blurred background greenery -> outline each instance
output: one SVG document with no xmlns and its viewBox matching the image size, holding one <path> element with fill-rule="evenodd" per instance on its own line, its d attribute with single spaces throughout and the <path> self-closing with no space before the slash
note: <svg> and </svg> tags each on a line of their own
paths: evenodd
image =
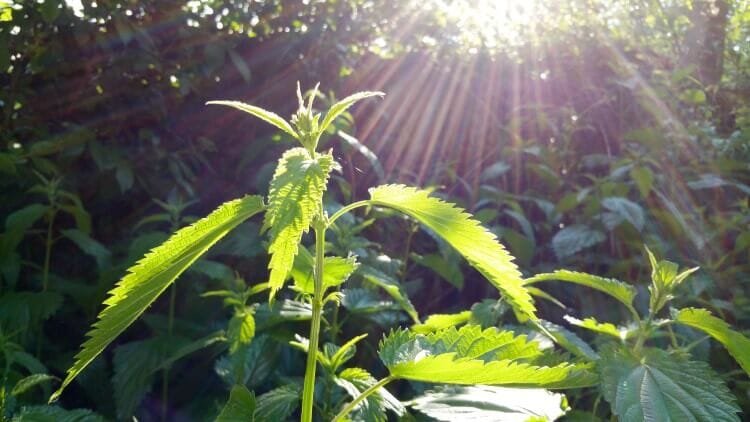
<svg viewBox="0 0 750 422">
<path fill-rule="evenodd" d="M 16 396 L 9 393 L 16 380 L 33 373 L 63 374 L 107 292 L 130 264 L 172 232 L 226 200 L 248 193 L 264 193 L 280 152 L 290 145 L 286 136 L 240 113 L 203 105 L 211 99 L 242 100 L 288 116 L 296 109 L 295 83 L 308 88 L 321 81 L 320 108 L 359 89 L 386 92 L 384 100 L 364 102 L 340 119 L 324 139 L 344 168 L 334 179 L 330 205 L 362 198 L 375 183 L 397 181 L 428 187 L 472 211 L 507 244 L 525 275 L 562 267 L 631 280 L 642 290 L 649 279 L 643 244 L 683 266 L 702 267 L 685 287 L 685 303 L 707 307 L 741 329 L 750 327 L 750 8 L 748 0 L 516 0 L 278 0 L 28 1 L 0 0 L 0 347 L 6 367 L 1 398 L 4 418 L 45 402 L 49 385 Z M 51 415 L 74 415 L 61 409 L 88 408 L 108 418 L 203 420 L 216 414 L 227 393 L 222 347 L 212 342 L 189 356 L 178 349 L 224 326 L 229 316 L 218 300 L 199 297 L 204 291 L 245 280 L 251 284 L 266 281 L 266 252 L 253 223 L 247 223 L 178 283 L 173 325 L 167 297 L 86 372 L 56 407 L 38 411 Z M 496 294 L 451 251 L 404 219 L 376 226 L 354 217 L 330 247 L 372 256 L 406 285 L 416 309 L 423 314 L 461 310 Z M 270 360 L 245 381 L 259 392 L 270 390 L 280 378 L 302 374 L 301 356 L 284 344 L 299 325 L 292 319 L 270 327 L 253 352 Z M 404 313 L 377 314 L 391 308 L 382 292 L 370 291 L 368 310 L 351 305 L 348 311 L 368 325 L 373 345 L 384 330 L 406 320 Z M 722 350 L 704 344 L 695 351 L 726 373 L 744 411 L 750 411 L 749 384 Z M 569 314 L 619 316 L 598 295 L 558 288 Z M 158 377 L 159 362 L 174 355 L 175 368 Z M 540 304 L 555 322 L 555 305 Z"/>
</svg>

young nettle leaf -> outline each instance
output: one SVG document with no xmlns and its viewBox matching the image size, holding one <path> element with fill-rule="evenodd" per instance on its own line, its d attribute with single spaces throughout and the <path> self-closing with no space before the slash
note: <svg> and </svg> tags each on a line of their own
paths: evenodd
<svg viewBox="0 0 750 422">
<path fill-rule="evenodd" d="M 235 312 L 235 314 L 229 322 L 227 330 L 227 336 L 229 343 L 229 352 L 233 353 L 242 347 L 250 344 L 255 335 L 255 319 L 253 313 L 253 309 L 249 307 L 243 307 L 245 308 Z"/>
<path fill-rule="evenodd" d="M 431 315 L 421 324 L 417 324 L 411 327 L 411 330 L 416 333 L 424 334 L 449 328 L 468 323 L 472 317 L 472 311 L 468 311 L 452 314 L 435 314 Z"/>
<path fill-rule="evenodd" d="M 587 329 L 601 334 L 605 334 L 616 338 L 620 340 L 625 340 L 635 336 L 637 332 L 637 328 L 617 327 L 611 323 L 604 323 L 598 322 L 594 317 L 589 317 L 582 320 L 566 314 L 563 318 L 572 325 Z"/>
<path fill-rule="evenodd" d="M 255 418 L 256 399 L 253 393 L 249 391 L 244 385 L 235 385 L 230 392 L 229 398 L 222 410 L 215 420 L 215 422 L 254 422 Z"/>
<path fill-rule="evenodd" d="M 433 383 L 537 386 L 547 386 L 558 388 L 592 385 L 596 379 L 588 371 L 591 366 L 584 364 L 570 364 L 564 363 L 551 367 L 534 365 L 533 360 L 542 355 L 535 343 L 527 343 L 524 335 L 515 337 L 512 332 L 505 332 L 492 328 L 484 330 L 477 326 L 465 326 L 460 329 L 451 328 L 426 335 L 418 334 L 400 329 L 393 332 L 380 343 L 379 355 L 392 377 Z"/>
<path fill-rule="evenodd" d="M 706 363 L 687 360 L 684 356 L 672 354 L 656 349 L 646 349 L 641 357 L 637 358 L 624 349 L 611 347 L 602 351 L 599 366 L 601 377 L 601 386 L 604 397 L 610 403 L 613 412 L 622 422 L 644 422 L 681 421 L 712 422 L 717 421 L 739 421 L 737 414 L 740 410 L 735 403 L 735 400 L 719 376 Z"/>
<path fill-rule="evenodd" d="M 346 258 L 336 257 L 325 257 L 324 259 L 323 292 L 330 288 L 338 286 L 345 282 L 349 277 L 359 266 L 355 256 L 351 256 Z M 299 252 L 294 261 L 293 267 L 291 271 L 291 275 L 294 281 L 294 289 L 300 292 L 312 295 L 314 291 L 314 279 L 313 275 L 314 263 L 314 256 L 304 247 L 299 249 Z"/>
<path fill-rule="evenodd" d="M 558 270 L 551 273 L 542 273 L 526 279 L 522 282 L 526 285 L 532 284 L 543 281 L 563 281 L 581 285 L 598 290 L 613 297 L 630 308 L 637 292 L 634 287 L 616 279 L 601 277 L 585 273 L 565 270 Z"/>
<path fill-rule="evenodd" d="M 750 376 L 750 340 L 738 332 L 731 329 L 729 325 L 724 321 L 714 316 L 707 309 L 693 308 L 688 308 L 673 312 L 673 317 L 676 322 L 683 324 L 702 331 L 709 335 L 722 344 L 736 360 L 745 372 Z"/>
<path fill-rule="evenodd" d="M 661 310 L 665 304 L 673 298 L 673 290 L 680 284 L 691 274 L 700 268 L 696 267 L 686 270 L 678 274 L 678 265 L 672 262 L 666 260 L 658 261 L 648 247 L 645 247 L 652 269 L 652 285 L 648 287 L 651 294 L 650 301 L 650 309 L 652 314 L 655 314 Z"/>
<path fill-rule="evenodd" d="M 159 295 L 181 274 L 213 245 L 238 225 L 264 209 L 262 198 L 254 195 L 223 203 L 218 209 L 194 224 L 178 231 L 163 244 L 155 248 L 128 270 L 128 274 L 110 291 L 110 296 L 104 303 L 106 307 L 100 314 L 76 358 L 60 388 L 51 396 L 50 401 L 56 400 L 68 384 L 110 343 L 138 318 Z"/>
<path fill-rule="evenodd" d="M 267 211 L 265 215 L 264 227 L 269 229 L 271 242 L 269 248 L 271 256 L 269 264 L 270 274 L 269 282 L 271 299 L 281 287 L 292 269 L 295 257 L 297 255 L 302 234 L 308 231 L 313 220 L 321 211 L 322 198 L 327 186 L 329 174 L 337 165 L 330 153 L 311 155 L 303 148 L 295 148 L 286 151 L 280 160 L 270 186 Z"/>
<path fill-rule="evenodd" d="M 382 92 L 375 92 L 366 91 L 362 92 L 356 93 L 345 98 L 336 103 L 329 109 L 320 126 L 319 130 L 319 134 L 324 132 L 335 119 L 358 101 L 371 97 L 382 97 L 386 94 Z"/>
<path fill-rule="evenodd" d="M 523 285 L 521 275 L 513 261 L 512 257 L 498 241 L 496 237 L 462 209 L 454 205 L 429 196 L 429 192 L 401 185 L 384 185 L 370 190 L 371 204 L 393 208 L 412 217 L 429 228 L 453 247 L 474 267 L 496 287 L 500 290 L 521 319 L 536 320 L 535 309 L 532 298 Z"/>
<path fill-rule="evenodd" d="M 290 135 L 295 139 L 299 139 L 299 136 L 292 127 L 286 120 L 274 113 L 263 109 L 259 107 L 247 104 L 237 101 L 208 101 L 206 105 L 222 105 L 231 107 L 246 112 L 263 120 L 275 126 Z"/>
<path fill-rule="evenodd" d="M 300 390 L 299 385 L 289 384 L 277 388 L 259 396 L 256 402 L 255 419 L 259 421 L 283 421 L 287 420 L 299 405 L 300 395 Z"/>
</svg>

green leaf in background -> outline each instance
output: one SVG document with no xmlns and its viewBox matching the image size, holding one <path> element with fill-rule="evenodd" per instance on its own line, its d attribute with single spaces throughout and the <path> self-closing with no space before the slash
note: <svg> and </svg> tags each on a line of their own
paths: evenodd
<svg viewBox="0 0 750 422">
<path fill-rule="evenodd" d="M 2 237 L 2 243 L 0 243 L 0 255 L 10 254 L 18 245 L 22 241 L 26 231 L 34 225 L 39 219 L 43 217 L 48 210 L 48 206 L 41 204 L 31 204 L 16 211 L 7 216 L 5 222 L 5 231 Z"/>
<path fill-rule="evenodd" d="M 68 410 L 55 406 L 27 406 L 22 409 L 20 413 L 14 420 L 20 422 L 106 422 L 107 419 L 87 409 L 80 409 Z"/>
<path fill-rule="evenodd" d="M 298 407 L 300 402 L 301 390 L 299 385 L 289 384 L 277 388 L 261 395 L 256 399 L 255 419 L 259 421 L 286 421 Z"/>
<path fill-rule="evenodd" d="M 359 269 L 359 273 L 365 281 L 369 282 L 385 290 L 401 307 L 410 317 L 415 324 L 419 324 L 420 322 L 418 314 L 414 306 L 411 302 L 404 288 L 399 282 L 388 275 L 370 266 L 363 266 Z"/>
<path fill-rule="evenodd" d="M 649 168 L 645 166 L 634 166 L 630 171 L 630 176 L 635 183 L 642 198 L 646 199 L 649 195 L 653 186 L 653 174 Z"/>
<path fill-rule="evenodd" d="M 460 421 L 553 421 L 563 416 L 568 410 L 567 400 L 563 394 L 555 393 L 542 389 L 515 388 L 487 386 L 443 386 L 427 392 L 409 402 L 409 406 L 434 419 L 447 422 Z"/>
<path fill-rule="evenodd" d="M 244 385 L 235 385 L 230 392 L 230 396 L 222 410 L 215 420 L 215 422 L 254 422 L 255 417 L 256 400 L 254 394 L 248 390 Z"/>
<path fill-rule="evenodd" d="M 384 185 L 370 190 L 371 199 L 369 203 L 393 208 L 412 217 L 429 228 L 453 247 L 474 267 L 496 287 L 500 290 L 521 318 L 537 319 L 532 298 L 523 286 L 521 275 L 513 261 L 512 257 L 497 240 L 496 236 L 483 227 L 461 208 L 430 196 L 428 191 L 420 190 L 402 185 Z"/>
<path fill-rule="evenodd" d="M 15 396 L 22 394 L 35 386 L 42 384 L 49 381 L 58 380 L 58 378 L 54 376 L 47 374 L 33 374 L 18 381 L 15 385 L 11 391 L 11 394 Z"/>
<path fill-rule="evenodd" d="M 103 245 L 82 231 L 77 229 L 61 230 L 62 235 L 73 242 L 77 246 L 86 254 L 92 257 L 96 260 L 99 271 L 101 271 L 109 267 L 111 259 L 111 252 Z"/>
<path fill-rule="evenodd" d="M 218 209 L 194 224 L 178 231 L 163 244 L 155 248 L 131 268 L 126 276 L 118 282 L 115 288 L 111 290 L 105 305 L 82 347 L 60 388 L 51 396 L 50 401 L 56 400 L 68 384 L 110 343 L 139 317 L 147 308 L 173 281 L 214 244 L 239 224 L 264 209 L 262 198 L 255 196 L 246 197 L 224 203 Z"/>
<path fill-rule="evenodd" d="M 630 308 L 637 292 L 634 287 L 623 282 L 612 278 L 605 278 L 585 273 L 565 270 L 557 270 L 551 273 L 544 273 L 533 276 L 524 280 L 524 284 L 532 284 L 544 281 L 562 281 L 582 285 L 600 291 L 613 297 Z"/>
<path fill-rule="evenodd" d="M 599 363 L 602 391 L 605 398 L 610 404 L 613 412 L 623 422 L 648 422 L 681 421 L 711 422 L 722 421 L 730 422 L 739 421 L 737 414 L 740 410 L 735 403 L 735 399 L 721 379 L 705 362 L 690 361 L 679 355 L 672 355 L 659 349 L 647 349 L 641 358 L 637 358 L 624 350 L 610 347 L 602 351 Z"/>
<path fill-rule="evenodd" d="M 602 232 L 581 224 L 569 226 L 564 228 L 555 234 L 552 240 L 552 246 L 556 256 L 561 259 L 574 255 L 582 250 L 602 242 L 606 237 Z"/>
<path fill-rule="evenodd" d="M 237 312 L 231 319 L 228 324 L 227 335 L 229 343 L 229 349 L 230 353 L 236 352 L 239 348 L 250 344 L 255 335 L 255 319 L 251 308 L 246 307 L 243 311 Z"/>
<path fill-rule="evenodd" d="M 292 127 L 286 120 L 274 113 L 255 106 L 236 101 L 210 101 L 205 104 L 212 105 L 222 105 L 231 107 L 246 112 L 263 120 L 275 126 L 290 135 L 295 139 L 299 139 L 298 135 Z"/>
<path fill-rule="evenodd" d="M 750 375 L 750 339 L 735 331 L 724 321 L 712 315 L 709 310 L 697 308 L 686 308 L 674 312 L 673 317 L 676 322 L 686 325 L 704 332 L 722 344 L 735 359 L 748 375 Z"/>
<path fill-rule="evenodd" d="M 547 333 L 551 335 L 556 343 L 573 354 L 582 358 L 591 360 L 595 360 L 599 358 L 598 354 L 583 340 L 579 336 L 563 327 L 548 321 L 541 320 L 540 323 Z"/>
<path fill-rule="evenodd" d="M 621 220 L 629 222 L 631 225 L 639 231 L 642 231 L 645 224 L 644 212 L 640 205 L 628 199 L 621 197 L 607 197 L 602 200 L 602 206 L 610 211 L 614 214 Z"/>
<path fill-rule="evenodd" d="M 291 270 L 298 251 L 302 234 L 308 231 L 314 217 L 318 212 L 327 184 L 330 171 L 337 166 L 331 154 L 317 154 L 313 159 L 305 148 L 294 148 L 286 151 L 280 159 L 271 184 L 268 200 L 268 210 L 265 215 L 264 228 L 269 228 L 270 238 L 269 252 L 271 257 L 268 267 L 270 271 L 269 282 L 271 299 L 283 285 Z"/>
<path fill-rule="evenodd" d="M 425 382 L 451 384 L 468 384 L 542 386 L 553 386 L 557 388 L 591 385 L 595 382 L 593 375 L 588 373 L 589 365 L 564 363 L 552 367 L 532 365 L 533 359 L 541 356 L 537 343 L 529 343 L 524 336 L 515 337 L 512 332 L 505 332 L 492 328 L 484 330 L 477 326 L 468 325 L 459 329 L 451 328 L 424 335 L 402 330 L 395 330 L 380 343 L 379 356 L 393 377 Z M 587 374 L 581 378 L 581 373 Z M 571 384 L 565 384 L 570 380 Z"/>
<path fill-rule="evenodd" d="M 400 401 L 391 395 L 385 388 L 381 387 L 375 392 L 369 396 L 355 407 L 351 415 L 353 420 L 357 420 L 381 422 L 387 421 L 386 410 L 390 410 L 400 416 L 404 414 L 405 410 Z M 370 387 L 378 382 L 370 373 L 363 369 L 359 368 L 346 368 L 334 378 L 334 382 L 343 389 L 354 399 Z"/>
</svg>

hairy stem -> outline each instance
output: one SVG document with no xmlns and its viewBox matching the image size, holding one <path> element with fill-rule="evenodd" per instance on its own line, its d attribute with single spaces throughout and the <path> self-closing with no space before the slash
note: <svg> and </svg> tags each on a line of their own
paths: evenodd
<svg viewBox="0 0 750 422">
<path fill-rule="evenodd" d="M 389 376 L 379 381 L 367 389 L 351 402 L 346 405 L 336 416 L 331 422 L 336 422 L 340 421 L 350 412 L 363 400 L 367 398 L 367 397 L 395 379 L 393 376 Z"/>
<path fill-rule="evenodd" d="M 323 281 L 325 237 L 326 223 L 322 218 L 318 218 L 314 224 L 315 236 L 315 252 L 314 291 L 312 305 L 312 319 L 305 375 L 302 402 L 302 422 L 311 422 L 313 414 L 313 405 L 315 381 L 318 347 L 323 304 Z"/>
<path fill-rule="evenodd" d="M 365 206 L 370 205 L 370 201 L 365 200 L 361 201 L 358 201 L 350 204 L 340 209 L 329 218 L 327 225 L 330 226 L 336 220 L 347 212 L 348 212 L 356 208 Z"/>
</svg>

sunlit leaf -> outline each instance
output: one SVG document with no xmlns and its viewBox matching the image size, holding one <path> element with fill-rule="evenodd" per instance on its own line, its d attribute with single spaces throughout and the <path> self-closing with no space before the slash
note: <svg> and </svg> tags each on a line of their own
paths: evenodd
<svg viewBox="0 0 750 422">
<path fill-rule="evenodd" d="M 496 236 L 487 230 L 462 209 L 439 199 L 428 196 L 430 192 L 400 185 L 384 185 L 370 190 L 372 204 L 394 208 L 414 218 L 426 226 L 447 242 L 462 255 L 497 288 L 502 292 L 519 316 L 535 320 L 536 316 L 532 298 L 523 286 L 520 273 L 512 260 L 513 258 L 497 240 Z"/>
<path fill-rule="evenodd" d="M 68 384 L 110 343 L 139 317 L 148 307 L 167 287 L 208 249 L 239 224 L 264 209 L 262 198 L 255 196 L 246 197 L 224 203 L 218 209 L 194 224 L 178 231 L 163 244 L 154 249 L 130 269 L 125 277 L 119 281 L 104 304 L 105 305 L 82 347 L 60 388 L 51 396 L 50 401 L 56 400 Z"/>
<path fill-rule="evenodd" d="M 531 284 L 544 281 L 562 281 L 582 285 L 605 293 L 615 298 L 627 306 L 631 306 L 634 298 L 637 292 L 634 287 L 623 282 L 612 278 L 605 278 L 585 273 L 565 270 L 557 270 L 551 273 L 544 273 L 533 276 L 524 280 L 524 284 Z"/>
<path fill-rule="evenodd" d="M 349 96 L 343 99 L 331 106 L 319 127 L 319 132 L 323 133 L 335 119 L 355 103 L 363 99 L 375 96 L 383 97 L 385 94 L 381 92 L 374 92 L 364 91 Z"/>
<path fill-rule="evenodd" d="M 214 105 L 225 105 L 246 112 L 259 118 L 275 126 L 298 140 L 298 135 L 292 127 L 286 120 L 274 113 L 263 109 L 259 107 L 247 104 L 237 101 L 210 101 L 205 104 Z"/>
</svg>

